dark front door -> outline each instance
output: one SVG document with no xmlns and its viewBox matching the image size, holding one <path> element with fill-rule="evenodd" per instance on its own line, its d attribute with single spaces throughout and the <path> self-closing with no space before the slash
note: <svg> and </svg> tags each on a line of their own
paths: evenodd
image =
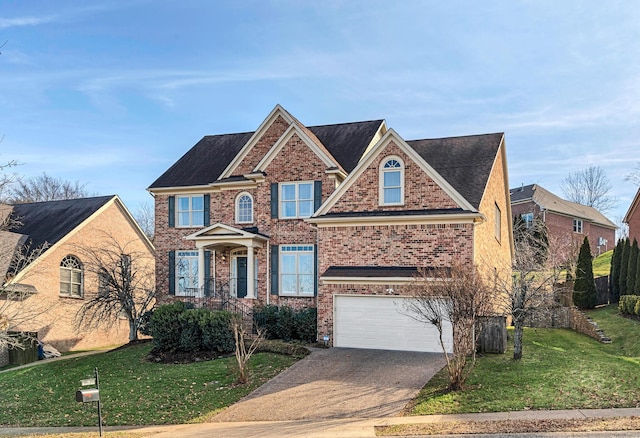
<svg viewBox="0 0 640 438">
<path fill-rule="evenodd" d="M 242 298 L 246 297 L 247 293 L 247 257 L 237 257 L 237 297 Z"/>
</svg>

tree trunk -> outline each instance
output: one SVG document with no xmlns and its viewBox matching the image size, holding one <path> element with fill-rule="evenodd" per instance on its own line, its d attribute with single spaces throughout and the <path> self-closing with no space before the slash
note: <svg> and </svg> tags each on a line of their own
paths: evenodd
<svg viewBox="0 0 640 438">
<path fill-rule="evenodd" d="M 523 329 L 523 325 L 524 327 L 523 321 L 518 321 L 514 320 L 514 352 L 513 356 L 514 360 L 520 360 L 522 357 Z"/>
<path fill-rule="evenodd" d="M 134 320 L 129 320 L 129 342 L 133 341 L 138 340 L 138 336 L 137 323 L 136 325 Z"/>
</svg>

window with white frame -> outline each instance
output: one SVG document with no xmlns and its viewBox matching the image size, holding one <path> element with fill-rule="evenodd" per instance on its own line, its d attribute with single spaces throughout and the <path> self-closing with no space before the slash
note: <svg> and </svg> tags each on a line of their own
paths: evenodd
<svg viewBox="0 0 640 438">
<path fill-rule="evenodd" d="M 580 219 L 573 219 L 573 232 L 582 234 L 583 230 L 583 221 Z"/>
<path fill-rule="evenodd" d="M 495 206 L 495 219 L 494 223 L 495 229 L 495 237 L 500 243 L 501 239 L 501 211 L 498 205 L 496 203 Z"/>
<path fill-rule="evenodd" d="M 293 183 L 279 183 L 280 197 L 280 218 L 303 218 L 310 217 L 314 211 L 314 182 L 297 182 Z"/>
<path fill-rule="evenodd" d="M 72 255 L 68 255 L 61 260 L 60 269 L 60 295 L 74 297 L 83 297 L 83 266 L 79 259 Z"/>
<path fill-rule="evenodd" d="M 184 196 L 176 196 L 176 209 L 177 225 L 180 227 L 195 227 L 204 225 L 204 195 L 188 195 Z"/>
<path fill-rule="evenodd" d="M 404 166 L 399 157 L 390 157 L 382 161 L 380 171 L 379 185 L 380 187 L 379 193 L 380 205 L 404 205 Z"/>
<path fill-rule="evenodd" d="M 198 293 L 198 251 L 176 251 L 176 259 L 175 274 L 176 288 L 175 286 L 176 295 L 188 296 L 197 295 Z"/>
<path fill-rule="evenodd" d="M 241 193 L 236 199 L 236 223 L 253 223 L 253 199 L 251 195 L 247 193 Z"/>
<path fill-rule="evenodd" d="M 314 249 L 313 245 L 280 245 L 280 286 L 279 290 L 281 295 L 298 295 L 303 296 L 314 295 Z"/>
<path fill-rule="evenodd" d="M 521 215 L 521 218 L 524 223 L 526 228 L 531 228 L 531 227 L 533 223 L 534 216 L 533 213 L 529 212 L 530 213 L 525 213 Z"/>
</svg>

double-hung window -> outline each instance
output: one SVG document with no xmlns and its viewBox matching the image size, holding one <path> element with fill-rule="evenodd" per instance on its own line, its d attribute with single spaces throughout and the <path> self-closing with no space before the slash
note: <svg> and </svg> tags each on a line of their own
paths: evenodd
<svg viewBox="0 0 640 438">
<path fill-rule="evenodd" d="M 310 217 L 314 211 L 314 182 L 293 182 L 291 183 L 280 183 L 279 187 L 280 191 L 280 218 L 303 218 Z"/>
<path fill-rule="evenodd" d="M 285 295 L 314 296 L 314 245 L 280 245 L 280 294 Z"/>
<path fill-rule="evenodd" d="M 573 232 L 576 233 L 582 234 L 583 230 L 583 221 L 580 219 L 573 219 Z"/>
<path fill-rule="evenodd" d="M 494 209 L 494 229 L 495 237 L 500 243 L 501 239 L 501 211 L 497 204 L 495 204 Z"/>
<path fill-rule="evenodd" d="M 176 285 L 176 295 L 188 296 L 197 295 L 198 293 L 198 251 L 176 251 L 175 277 Z"/>
<path fill-rule="evenodd" d="M 68 296 L 81 298 L 83 295 L 83 266 L 79 259 L 72 255 L 68 255 L 61 260 L 60 269 L 60 295 L 64 296 Z"/>
<path fill-rule="evenodd" d="M 196 227 L 204 225 L 204 212 L 205 208 L 204 203 L 204 195 L 188 195 L 186 196 L 176 196 L 176 200 L 177 208 L 176 207 L 177 225 L 180 227 Z"/>
<path fill-rule="evenodd" d="M 379 191 L 380 205 L 404 205 L 404 167 L 400 158 L 394 157 L 389 157 L 381 163 L 379 183 L 380 188 Z"/>
</svg>

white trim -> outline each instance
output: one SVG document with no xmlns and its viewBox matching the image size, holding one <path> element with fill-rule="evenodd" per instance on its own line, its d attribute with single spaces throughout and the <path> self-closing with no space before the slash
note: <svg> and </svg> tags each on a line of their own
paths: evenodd
<svg viewBox="0 0 640 438">
<path fill-rule="evenodd" d="M 175 228 L 195 228 L 204 226 L 205 219 L 204 215 L 206 210 L 205 199 L 205 194 L 201 193 L 193 193 L 191 194 L 181 194 L 175 196 L 174 213 Z M 193 197 L 198 198 L 202 198 L 202 210 L 193 210 Z M 189 198 L 189 203 L 188 210 L 180 210 L 179 205 L 180 199 L 184 199 Z M 194 213 L 202 212 L 202 224 L 193 224 Z M 180 224 L 180 213 L 189 213 L 189 219 L 188 224 Z"/>
<path fill-rule="evenodd" d="M 152 195 L 161 194 L 174 195 L 192 193 L 206 193 L 211 191 L 211 185 L 199 185 L 197 186 L 169 187 L 155 188 L 146 188 Z"/>
<path fill-rule="evenodd" d="M 185 237 L 184 239 L 195 241 L 196 248 L 207 247 L 220 243 L 226 243 L 241 246 L 252 246 L 255 248 L 262 248 L 268 238 L 264 236 L 248 232 L 234 227 L 220 223 L 217 223 L 206 228 L 200 230 Z M 212 231 L 219 231 L 223 232 L 208 234 Z"/>
<path fill-rule="evenodd" d="M 322 280 L 322 283 L 328 285 L 352 284 L 365 285 L 381 285 L 391 284 L 400 285 L 409 284 L 417 280 L 416 278 L 410 277 L 344 277 L 322 276 L 318 279 Z"/>
<path fill-rule="evenodd" d="M 471 224 L 479 222 L 484 222 L 485 216 L 479 213 L 463 213 L 459 214 L 417 215 L 395 216 L 363 216 L 341 217 L 313 217 L 305 219 L 305 221 L 316 225 L 319 227 L 343 226 L 347 227 L 361 225 L 397 225 L 420 224 Z"/>
<path fill-rule="evenodd" d="M 254 223 L 254 208 L 255 204 L 254 197 L 248 192 L 240 192 L 236 197 L 234 202 L 235 216 L 235 222 L 238 224 L 250 224 Z M 240 199 L 245 196 L 247 196 L 251 199 L 250 215 L 251 217 L 249 221 L 240 221 Z"/>
<path fill-rule="evenodd" d="M 321 148 L 304 130 L 299 127 L 297 123 L 292 123 L 289 127 L 283 134 L 274 144 L 271 148 L 258 163 L 253 170 L 253 172 L 257 172 L 264 171 L 272 161 L 280 152 L 287 143 L 293 136 L 295 134 L 320 158 L 327 167 L 338 167 L 342 172 L 343 170 L 338 162 L 330 154 L 324 147 Z"/>
<path fill-rule="evenodd" d="M 293 219 L 305 219 L 312 216 L 315 203 L 315 181 L 284 181 L 278 183 L 278 219 L 286 220 Z M 299 204 L 301 200 L 299 196 L 299 185 L 311 185 L 311 216 L 301 216 L 300 213 Z M 295 188 L 295 195 L 294 200 L 283 200 L 282 187 L 288 185 L 293 185 Z M 284 209 L 282 204 L 285 202 L 295 202 L 296 208 L 296 212 L 295 216 L 283 216 Z M 301 201 L 309 202 L 309 199 L 305 199 Z"/>
<path fill-rule="evenodd" d="M 405 203 L 405 167 L 404 160 L 395 155 L 390 155 L 381 160 L 378 171 L 379 175 L 378 182 L 378 206 L 403 206 Z M 399 172 L 400 176 L 399 188 L 400 190 L 400 202 L 385 202 L 385 194 L 384 175 L 389 172 Z M 385 169 L 385 165 L 391 161 L 396 161 L 401 166 L 398 168 L 393 168 Z"/>
<path fill-rule="evenodd" d="M 279 115 L 289 124 L 293 123 L 294 119 L 283 107 L 277 104 L 261 124 L 244 146 L 222 173 L 218 179 L 223 179 L 231 176 L 233 171 L 242 161 L 277 118 Z"/>
<path fill-rule="evenodd" d="M 474 207 L 461 195 L 412 148 L 392 129 L 389 129 L 379 142 L 371 149 L 368 156 L 363 158 L 356 167 L 347 177 L 343 183 L 338 187 L 316 212 L 313 217 L 324 215 L 330 210 L 353 184 L 392 141 L 434 181 L 460 208 L 477 213 L 477 209 Z"/>
</svg>

